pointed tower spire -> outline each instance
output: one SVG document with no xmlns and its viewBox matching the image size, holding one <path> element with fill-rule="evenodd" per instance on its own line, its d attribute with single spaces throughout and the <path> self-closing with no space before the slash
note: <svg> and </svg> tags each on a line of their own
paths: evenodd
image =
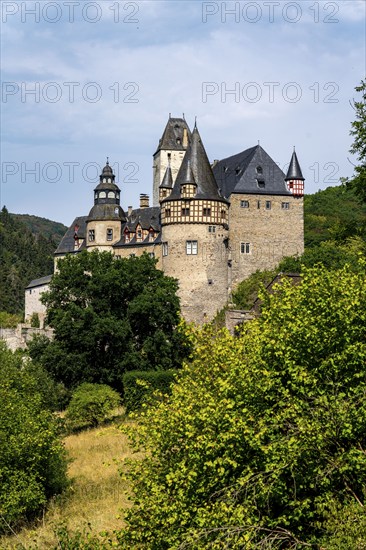
<svg viewBox="0 0 366 550">
<path fill-rule="evenodd" d="M 293 195 L 298 196 L 303 196 L 304 192 L 304 184 L 305 178 L 303 177 L 299 162 L 296 154 L 295 147 L 294 149 L 289 166 L 285 180 L 287 184 L 289 190 Z"/>
</svg>

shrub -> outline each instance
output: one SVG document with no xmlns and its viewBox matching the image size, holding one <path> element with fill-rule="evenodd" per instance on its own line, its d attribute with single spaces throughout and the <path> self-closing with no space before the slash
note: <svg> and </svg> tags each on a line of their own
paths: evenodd
<svg viewBox="0 0 366 550">
<path fill-rule="evenodd" d="M 90 426 L 94 427 L 100 424 L 106 418 L 108 414 L 120 404 L 120 396 L 117 392 L 107 385 L 99 384 L 83 383 L 73 392 L 71 400 L 66 410 L 66 418 L 71 428 L 87 427 Z"/>
<path fill-rule="evenodd" d="M 58 425 L 54 416 L 45 403 L 44 397 L 38 387 L 39 378 L 32 371 L 31 366 L 24 362 L 20 354 L 14 354 L 6 349 L 4 345 L 0 345 L 0 515 L 4 520 L 0 526 L 0 532 L 5 530 L 7 524 L 12 530 L 24 519 L 32 516 L 40 511 L 49 497 L 62 491 L 67 486 L 65 452 L 58 435 Z"/>
<path fill-rule="evenodd" d="M 22 320 L 22 316 L 18 314 L 11 314 L 1 310 L 0 315 L 0 327 L 3 328 L 15 328 Z"/>
<path fill-rule="evenodd" d="M 32 328 L 40 328 L 40 321 L 38 313 L 34 312 L 33 312 L 30 320 L 30 324 Z"/>
<path fill-rule="evenodd" d="M 171 390 L 171 385 L 174 381 L 177 371 L 171 370 L 166 371 L 132 371 L 128 372 L 123 376 L 124 398 L 124 404 L 126 408 L 126 413 L 140 409 L 143 403 L 151 399 L 155 391 L 158 391 L 165 395 L 170 394 Z"/>
</svg>

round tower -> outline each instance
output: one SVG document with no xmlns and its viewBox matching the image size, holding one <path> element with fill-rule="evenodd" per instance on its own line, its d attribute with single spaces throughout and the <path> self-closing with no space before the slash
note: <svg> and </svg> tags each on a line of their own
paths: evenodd
<svg viewBox="0 0 366 550">
<path fill-rule="evenodd" d="M 163 267 L 165 274 L 179 279 L 179 293 L 181 300 L 182 313 L 187 320 L 199 323 L 210 321 L 228 301 L 228 215 L 229 203 L 220 193 L 196 125 L 191 136 L 191 141 L 171 191 L 168 196 L 161 201 L 161 208 Z"/>
<path fill-rule="evenodd" d="M 115 183 L 115 176 L 107 158 L 107 161 L 100 176 L 100 182 L 94 190 L 94 205 L 90 211 L 86 223 L 86 246 L 89 248 L 97 248 L 101 250 L 111 250 L 113 245 L 121 239 L 121 225 L 127 220 L 124 212 L 120 205 L 120 189 Z"/>
</svg>

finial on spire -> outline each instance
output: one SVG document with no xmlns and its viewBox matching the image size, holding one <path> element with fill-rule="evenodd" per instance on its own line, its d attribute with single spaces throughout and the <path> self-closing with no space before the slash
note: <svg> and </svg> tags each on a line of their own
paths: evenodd
<svg viewBox="0 0 366 550">
<path fill-rule="evenodd" d="M 295 152 L 295 144 L 293 147 L 293 152 Z"/>
<path fill-rule="evenodd" d="M 260 140 L 258 140 L 258 146 L 260 146 Z"/>
<path fill-rule="evenodd" d="M 109 158 L 107 155 L 107 158 L 106 165 L 109 165 Z"/>
<path fill-rule="evenodd" d="M 195 121 L 194 128 L 197 129 L 197 115 L 195 115 Z"/>
<path fill-rule="evenodd" d="M 183 114 L 183 120 L 185 120 L 185 115 L 183 111 L 182 116 Z"/>
<path fill-rule="evenodd" d="M 169 120 L 171 117 L 171 113 L 169 111 Z"/>
</svg>

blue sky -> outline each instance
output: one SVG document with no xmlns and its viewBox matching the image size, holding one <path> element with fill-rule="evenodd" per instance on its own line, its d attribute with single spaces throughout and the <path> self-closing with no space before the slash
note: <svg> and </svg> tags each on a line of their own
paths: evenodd
<svg viewBox="0 0 366 550">
<path fill-rule="evenodd" d="M 340 177 L 352 175 L 350 124 L 355 116 L 350 102 L 356 95 L 354 89 L 365 75 L 365 26 L 366 4 L 363 0 L 313 1 L 252 1 L 232 2 L 171 0 L 121 1 L 4 1 L 2 5 L 2 167 L 1 202 L 12 212 L 33 214 L 70 224 L 77 215 L 87 215 L 93 201 L 93 190 L 108 154 L 122 191 L 122 207 L 138 206 L 140 193 L 152 193 L 152 157 L 169 115 L 185 117 L 192 128 L 195 116 L 210 161 L 223 158 L 259 143 L 284 170 L 295 145 L 305 178 L 306 192 L 311 193 L 338 183 Z"/>
</svg>

